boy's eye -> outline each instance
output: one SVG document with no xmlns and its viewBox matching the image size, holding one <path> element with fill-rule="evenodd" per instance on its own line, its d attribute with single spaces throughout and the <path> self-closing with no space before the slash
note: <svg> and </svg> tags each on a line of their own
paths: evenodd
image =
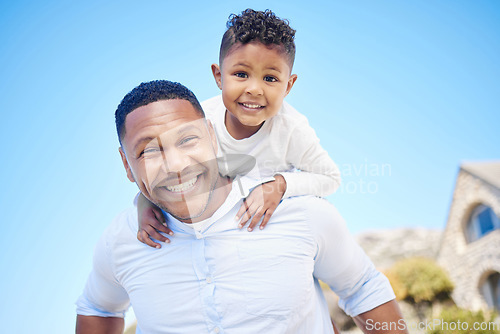
<svg viewBox="0 0 500 334">
<path fill-rule="evenodd" d="M 238 72 L 234 74 L 236 77 L 243 78 L 247 78 L 248 76 L 246 73 L 242 72 Z"/>
<path fill-rule="evenodd" d="M 264 81 L 269 82 L 275 82 L 279 80 L 276 77 L 272 76 L 265 76 L 264 79 Z"/>
</svg>

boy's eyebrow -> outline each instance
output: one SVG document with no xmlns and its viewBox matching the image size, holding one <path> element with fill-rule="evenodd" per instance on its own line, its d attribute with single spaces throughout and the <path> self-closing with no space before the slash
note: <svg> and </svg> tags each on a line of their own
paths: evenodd
<svg viewBox="0 0 500 334">
<path fill-rule="evenodd" d="M 240 66 L 246 67 L 250 67 L 250 66 L 244 63 L 237 63 L 233 65 L 233 67 Z"/>
<path fill-rule="evenodd" d="M 273 70 L 277 72 L 282 73 L 282 72 L 279 68 L 271 66 L 269 67 L 264 68 L 267 70 Z M 246 67 L 249 68 L 250 66 L 244 63 L 237 63 L 233 65 L 233 67 L 240 66 Z"/>
<path fill-rule="evenodd" d="M 270 66 L 271 67 L 267 67 L 266 69 L 271 70 L 273 70 L 277 72 L 281 73 L 281 70 L 278 68 Z"/>
</svg>

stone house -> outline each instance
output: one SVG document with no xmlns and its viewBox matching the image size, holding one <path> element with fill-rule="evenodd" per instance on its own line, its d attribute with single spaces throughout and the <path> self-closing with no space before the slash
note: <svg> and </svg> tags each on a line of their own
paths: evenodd
<svg viewBox="0 0 500 334">
<path fill-rule="evenodd" d="M 483 162 L 465 163 L 460 166 L 449 212 L 446 226 L 438 255 L 438 263 L 447 270 L 455 286 L 452 296 L 457 306 L 474 310 L 495 308 L 500 311 L 500 187 L 500 161 L 494 162 Z"/>
</svg>

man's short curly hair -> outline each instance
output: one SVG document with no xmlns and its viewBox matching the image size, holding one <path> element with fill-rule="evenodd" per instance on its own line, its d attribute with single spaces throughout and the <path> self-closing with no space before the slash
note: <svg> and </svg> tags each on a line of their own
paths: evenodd
<svg viewBox="0 0 500 334">
<path fill-rule="evenodd" d="M 237 43 L 246 44 L 257 40 L 267 46 L 272 44 L 282 46 L 289 61 L 290 67 L 293 66 L 295 55 L 295 46 L 294 39 L 296 31 L 289 26 L 288 20 L 284 20 L 277 17 L 271 10 L 257 11 L 250 9 L 246 9 L 240 15 L 230 14 L 227 24 L 227 30 L 223 36 L 219 56 L 219 64 L 221 65 L 230 48 Z"/>
<path fill-rule="evenodd" d="M 127 115 L 139 107 L 158 101 L 162 100 L 181 99 L 189 101 L 202 117 L 206 117 L 199 102 L 193 92 L 186 87 L 179 83 L 165 80 L 154 80 L 156 81 L 144 82 L 142 83 L 131 91 L 122 99 L 115 112 L 115 122 L 120 144 L 122 144 L 122 139 L 125 134 L 125 120 Z"/>
</svg>

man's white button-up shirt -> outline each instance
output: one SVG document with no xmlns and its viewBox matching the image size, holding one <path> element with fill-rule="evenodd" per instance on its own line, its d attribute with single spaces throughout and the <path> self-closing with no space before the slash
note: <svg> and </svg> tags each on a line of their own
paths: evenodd
<svg viewBox="0 0 500 334">
<path fill-rule="evenodd" d="M 241 189 L 247 190 L 259 184 L 245 177 L 233 182 L 232 190 L 223 205 L 208 219 L 198 224 L 196 230 L 168 215 L 169 226 L 175 233 L 170 243 L 157 250 L 136 240 L 138 226 L 136 209 L 132 208 L 119 215 L 107 229 L 96 246 L 93 268 L 83 293 L 77 301 L 77 313 L 83 315 L 123 317 L 131 303 L 138 321 L 137 333 L 233 333 L 237 334 L 272 333 L 333 333 L 328 309 L 317 279 L 326 282 L 340 298 L 339 304 L 349 314 L 354 316 L 372 309 L 395 298 L 393 292 L 386 278 L 374 268 L 373 264 L 349 234 L 344 222 L 334 206 L 323 199 L 310 196 L 291 197 L 282 201 L 264 230 L 255 229 L 252 233 L 238 228 L 234 218 L 242 202 L 243 196 Z"/>
</svg>

